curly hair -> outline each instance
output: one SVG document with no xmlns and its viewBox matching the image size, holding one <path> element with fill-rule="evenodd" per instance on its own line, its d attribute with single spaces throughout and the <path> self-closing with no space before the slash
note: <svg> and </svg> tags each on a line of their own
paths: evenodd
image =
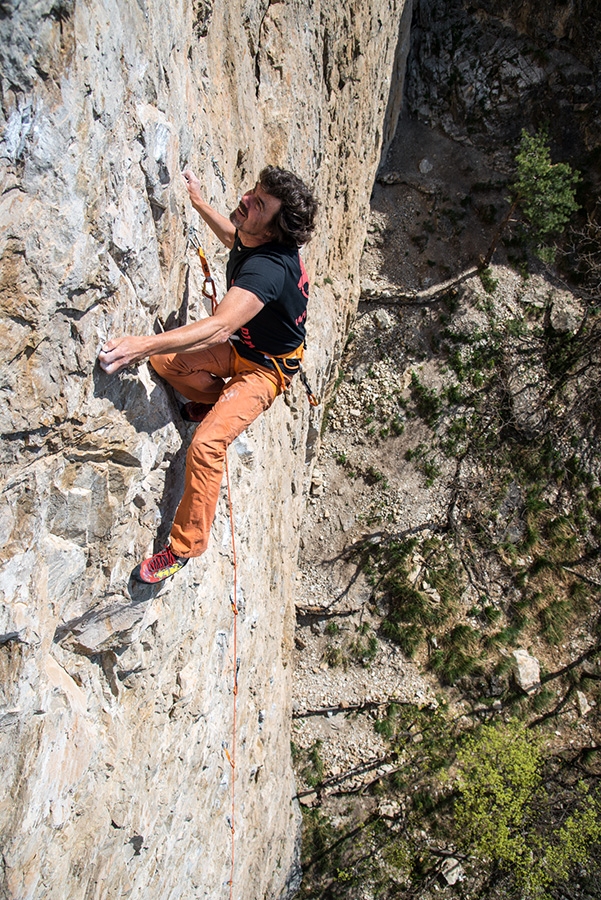
<svg viewBox="0 0 601 900">
<path fill-rule="evenodd" d="M 315 228 L 315 221 L 318 205 L 310 190 L 303 181 L 291 172 L 274 166 L 267 166 L 259 173 L 259 183 L 265 192 L 281 201 L 280 209 L 273 219 L 270 227 L 277 241 L 289 247 L 300 247 L 309 241 Z"/>
</svg>

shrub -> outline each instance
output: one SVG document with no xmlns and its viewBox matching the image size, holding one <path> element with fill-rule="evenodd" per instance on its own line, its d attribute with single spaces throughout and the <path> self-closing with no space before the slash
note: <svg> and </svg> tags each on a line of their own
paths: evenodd
<svg viewBox="0 0 601 900">
<path fill-rule="evenodd" d="M 547 889 L 567 880 L 575 867 L 587 861 L 593 844 L 601 839 L 601 825 L 598 808 L 584 786 L 579 785 L 570 811 L 550 795 L 543 777 L 543 765 L 540 740 L 522 724 L 513 722 L 508 725 L 484 726 L 476 736 L 469 738 L 458 754 L 458 773 L 455 784 L 458 794 L 455 811 L 458 836 L 470 853 L 510 874 L 524 898 L 548 898 Z"/>
</svg>

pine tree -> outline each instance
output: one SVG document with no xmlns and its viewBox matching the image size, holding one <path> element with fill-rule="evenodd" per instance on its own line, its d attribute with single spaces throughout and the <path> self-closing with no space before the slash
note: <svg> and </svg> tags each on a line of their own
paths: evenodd
<svg viewBox="0 0 601 900">
<path fill-rule="evenodd" d="M 520 147 L 516 155 L 517 175 L 510 189 L 512 201 L 508 212 L 497 229 L 481 265 L 482 270 L 488 266 L 496 248 L 512 216 L 520 208 L 531 236 L 537 245 L 537 253 L 542 259 L 551 260 L 553 252 L 546 242 L 554 235 L 561 233 L 572 213 L 579 209 L 575 198 L 576 186 L 581 176 L 566 163 L 552 163 L 547 134 L 543 129 L 532 136 L 524 129 L 521 136 Z"/>
</svg>

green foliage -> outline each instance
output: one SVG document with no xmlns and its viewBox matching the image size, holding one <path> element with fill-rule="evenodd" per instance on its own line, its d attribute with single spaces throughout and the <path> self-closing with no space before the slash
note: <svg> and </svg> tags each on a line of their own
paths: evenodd
<svg viewBox="0 0 601 900">
<path fill-rule="evenodd" d="M 579 208 L 575 200 L 576 187 L 580 176 L 566 163 L 552 163 L 547 134 L 542 130 L 532 135 L 523 129 L 519 150 L 516 156 L 517 176 L 513 186 L 513 192 L 519 202 L 537 240 L 543 241 L 548 237 L 562 231 L 571 214 Z"/>
<path fill-rule="evenodd" d="M 430 661 L 430 666 L 437 674 L 443 684 L 451 685 L 456 683 L 460 678 L 473 673 L 477 666 L 477 657 L 470 652 L 476 647 L 479 633 L 464 623 L 456 626 L 442 639 L 442 647 L 431 654 Z"/>
<path fill-rule="evenodd" d="M 398 416 L 394 416 L 391 421 L 390 426 L 391 433 L 395 436 L 400 436 L 404 431 L 405 426 L 402 420 Z"/>
<path fill-rule="evenodd" d="M 383 855 L 384 861 L 397 870 L 401 875 L 408 876 L 414 866 L 415 851 L 410 842 L 399 837 L 396 841 L 392 842 L 384 849 Z"/>
<path fill-rule="evenodd" d="M 455 808 L 457 833 L 470 853 L 510 874 L 524 898 L 543 898 L 548 896 L 547 889 L 567 880 L 574 867 L 587 861 L 593 843 L 601 840 L 601 821 L 598 808 L 584 787 L 580 786 L 570 814 L 562 817 L 554 815 L 554 801 L 543 778 L 543 762 L 541 742 L 522 724 L 513 722 L 508 725 L 484 726 L 478 735 L 467 739 L 457 758 L 458 772 L 455 784 L 458 794 Z"/>
<path fill-rule="evenodd" d="M 490 266 L 479 271 L 480 280 L 485 291 L 489 294 L 493 294 L 498 286 L 498 279 L 494 278 Z"/>
<path fill-rule="evenodd" d="M 318 871 L 330 870 L 337 860 L 327 855 L 327 850 L 335 838 L 336 833 L 329 818 L 318 808 L 307 809 L 303 807 L 303 855 L 305 859 L 319 859 Z"/>
<path fill-rule="evenodd" d="M 346 670 L 347 659 L 341 647 L 329 644 L 325 649 L 324 656 L 325 661 L 331 669 L 339 666 L 343 666 Z"/>
<path fill-rule="evenodd" d="M 500 618 L 501 614 L 500 610 L 491 605 L 485 605 L 481 611 L 482 617 L 486 623 L 492 625 Z"/>
<path fill-rule="evenodd" d="M 441 470 L 435 460 L 431 455 L 425 444 L 421 443 L 413 450 L 407 450 L 405 453 L 405 460 L 414 462 L 417 468 L 425 478 L 426 487 L 431 487 L 436 479 L 440 476 Z"/>
<path fill-rule="evenodd" d="M 351 656 L 356 662 L 360 663 L 363 667 L 368 668 L 370 664 L 376 656 L 379 646 L 378 640 L 374 635 L 370 635 L 365 641 L 359 637 L 352 641 L 348 648 Z"/>
<path fill-rule="evenodd" d="M 372 465 L 369 465 L 366 471 L 365 478 L 368 484 L 380 484 L 384 490 L 388 490 L 388 482 L 384 474 Z"/>
<path fill-rule="evenodd" d="M 483 857 L 507 865 L 518 866 L 528 859 L 529 843 L 523 829 L 527 806 L 540 783 L 540 753 L 537 743 L 521 724 L 514 724 L 506 728 L 485 726 L 478 737 L 470 738 L 458 755 L 458 772 L 456 783 L 459 794 L 455 812 L 459 832 L 465 835 L 465 843 Z"/>
<path fill-rule="evenodd" d="M 369 554 L 374 574 L 379 572 L 379 578 L 373 577 L 377 592 L 387 602 L 388 610 L 380 628 L 381 635 L 396 643 L 407 657 L 413 657 L 428 635 L 445 624 L 454 610 L 464 588 L 464 574 L 455 556 L 444 543 L 437 538 L 431 538 L 421 544 L 420 551 L 428 557 L 427 580 L 438 596 L 433 595 L 431 589 L 421 590 L 410 582 L 407 566 L 408 559 L 416 544 L 415 539 L 402 542 L 392 540 L 369 548 Z M 453 633 L 449 646 L 449 660 L 441 667 L 440 671 L 451 668 L 464 674 L 475 667 L 471 664 L 467 666 L 458 660 L 463 646 L 469 639 L 459 626 Z M 368 562 L 364 558 L 363 564 L 364 570 Z"/>
<path fill-rule="evenodd" d="M 389 618 L 382 623 L 382 634 L 397 644 L 405 655 L 409 658 L 413 658 L 425 638 L 425 631 L 421 626 L 414 624 L 407 625 L 393 621 Z"/>
<path fill-rule="evenodd" d="M 538 245 L 537 254 L 549 261 L 553 255 L 546 244 L 551 236 L 562 232 L 570 216 L 578 207 L 575 198 L 576 186 L 581 176 L 566 163 L 552 164 L 547 134 L 543 129 L 532 135 L 523 129 L 520 144 L 516 157 L 517 172 L 515 181 L 511 187 L 512 201 L 510 208 L 493 237 L 485 257 L 481 261 L 480 268 L 485 270 L 489 265 L 497 245 L 516 210 L 521 207 L 531 237 Z"/>
<path fill-rule="evenodd" d="M 439 417 L 442 405 L 440 400 L 435 391 L 425 386 L 421 381 L 416 373 L 412 371 L 411 380 L 411 390 L 418 415 L 432 427 L 434 427 Z"/>
<path fill-rule="evenodd" d="M 541 611 L 540 616 L 542 628 L 542 633 L 550 645 L 558 645 L 565 638 L 566 628 L 573 614 L 573 609 L 571 603 L 567 600 L 553 600 L 546 608 Z"/>
<path fill-rule="evenodd" d="M 301 774 L 306 784 L 311 787 L 315 787 L 323 780 L 324 772 L 324 764 L 321 755 L 322 740 L 316 740 L 313 744 L 302 756 L 304 756 L 304 764 L 301 769 Z"/>
<path fill-rule="evenodd" d="M 391 741 L 396 734 L 398 723 L 399 709 L 398 705 L 394 703 L 389 703 L 383 716 L 375 720 L 374 725 L 374 729 L 376 732 Z"/>
</svg>

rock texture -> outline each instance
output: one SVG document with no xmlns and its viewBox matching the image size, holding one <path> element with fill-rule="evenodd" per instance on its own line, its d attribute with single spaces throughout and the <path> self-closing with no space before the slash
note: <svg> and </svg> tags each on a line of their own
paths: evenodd
<svg viewBox="0 0 601 900">
<path fill-rule="evenodd" d="M 407 85 L 408 105 L 421 121 L 441 128 L 446 134 L 465 144 L 485 148 L 498 141 L 496 159 L 500 168 L 510 164 L 522 128 L 547 127 L 557 155 L 576 161 L 583 169 L 597 170 L 595 151 L 601 140 L 601 114 L 599 64 L 601 25 L 596 0 L 547 0 L 535 3 L 522 0 L 505 0 L 501 3 L 484 0 L 476 5 L 460 0 L 416 0 Z"/>
<path fill-rule="evenodd" d="M 233 672 L 239 661 L 234 897 L 248 900 L 292 895 L 295 887 L 298 823 L 289 758 L 291 591 L 300 520 L 321 413 L 310 413 L 299 384 L 250 430 L 246 448 L 230 453 L 240 571 L 237 654 L 232 646 L 232 569 L 226 501 L 220 502 L 209 552 L 160 589 L 145 588 L 130 580 L 131 569 L 167 532 L 177 502 L 188 433 L 171 396 L 146 368 L 106 377 L 94 362 L 106 335 L 146 332 L 204 315 L 198 261 L 186 247 L 187 226 L 197 224 L 178 173 L 186 163 L 197 169 L 210 199 L 226 211 L 266 161 L 289 166 L 315 185 L 322 204 L 321 229 L 304 256 L 315 287 L 309 320 L 309 376 L 320 395 L 330 378 L 359 289 L 358 268 L 369 195 L 384 135 L 392 135 L 399 102 L 386 106 L 397 52 L 403 0 L 319 2 L 106 0 L 5 0 L 0 11 L 1 112 L 0 173 L 2 502 L 0 508 L 0 665 L 2 670 L 0 828 L 2 836 L 1 895 L 12 900 L 124 897 L 185 898 L 227 896 L 230 890 Z M 201 230 L 221 290 L 225 256 L 213 238 Z"/>
</svg>

